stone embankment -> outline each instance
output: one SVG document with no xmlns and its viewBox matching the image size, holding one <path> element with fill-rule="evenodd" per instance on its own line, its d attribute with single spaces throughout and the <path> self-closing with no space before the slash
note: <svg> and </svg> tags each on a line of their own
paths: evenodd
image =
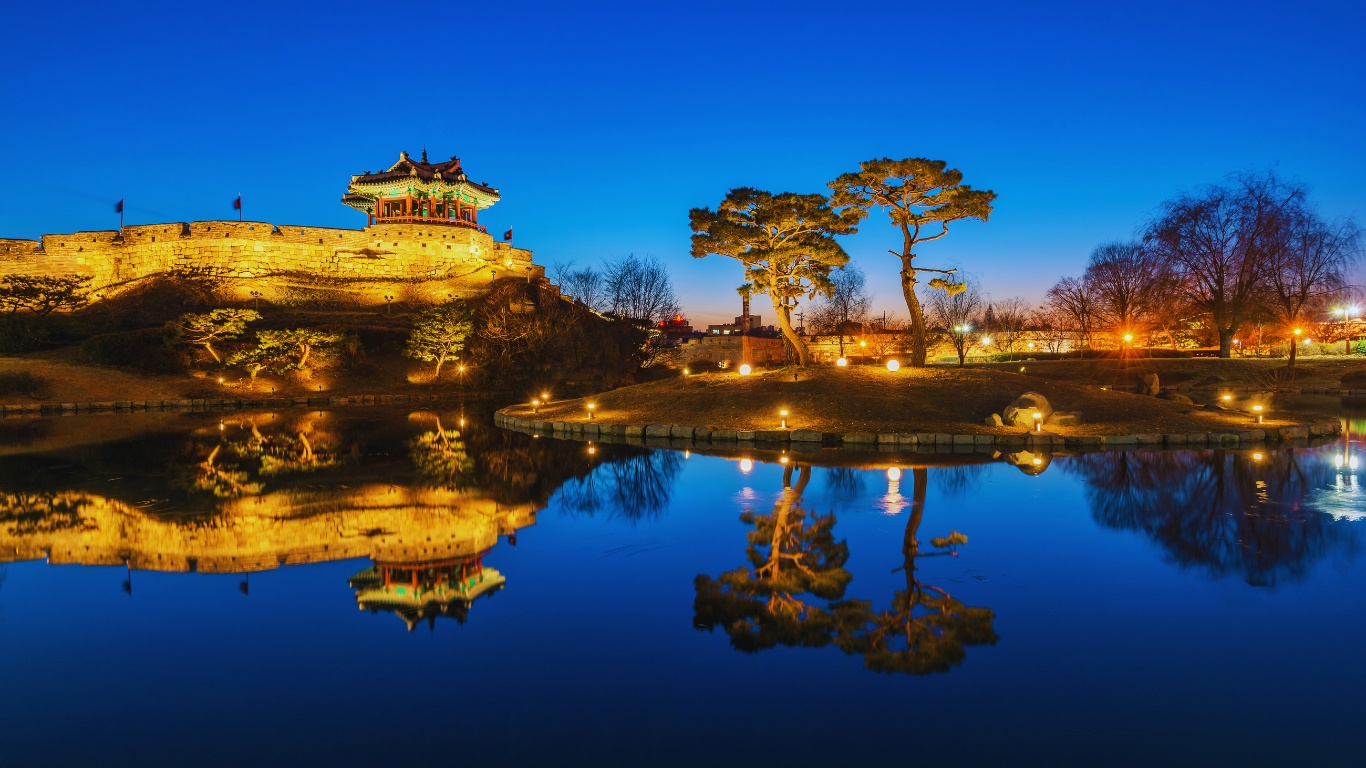
<svg viewBox="0 0 1366 768">
<path fill-rule="evenodd" d="M 1219 447 L 1231 448 L 1261 445 L 1270 442 L 1293 441 L 1335 436 L 1342 429 L 1338 420 L 1323 420 L 1303 425 L 1189 434 L 1063 435 L 1047 431 L 1010 434 L 888 433 L 854 432 L 841 434 L 811 430 L 736 430 L 661 424 L 639 425 L 602 424 L 590 421 L 548 421 L 511 416 L 500 410 L 495 415 L 495 424 L 504 428 L 567 439 L 598 440 L 621 439 L 647 442 L 655 440 L 676 447 L 697 446 L 743 447 L 754 446 L 816 450 L 822 447 L 840 447 L 860 449 L 952 452 L 1009 447 L 1095 449 Z"/>
</svg>

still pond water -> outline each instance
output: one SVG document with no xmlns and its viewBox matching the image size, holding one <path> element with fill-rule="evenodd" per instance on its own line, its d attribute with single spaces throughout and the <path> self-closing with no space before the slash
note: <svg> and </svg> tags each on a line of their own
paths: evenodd
<svg viewBox="0 0 1366 768">
<path fill-rule="evenodd" d="M 371 410 L 109 415 L 0 421 L 0 765 L 850 765 L 873 759 L 953 765 L 1359 765 L 1366 705 L 1366 508 L 1354 440 L 1293 448 L 1040 455 L 733 452 L 725 455 L 535 438 L 494 428 L 487 412 Z M 1366 429 L 1362 413 L 1334 400 L 1316 405 Z"/>
</svg>

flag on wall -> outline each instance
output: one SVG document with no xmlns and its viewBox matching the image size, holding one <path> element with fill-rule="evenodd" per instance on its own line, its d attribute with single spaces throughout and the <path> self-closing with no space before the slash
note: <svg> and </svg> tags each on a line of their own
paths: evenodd
<svg viewBox="0 0 1366 768">
<path fill-rule="evenodd" d="M 240 192 L 233 204 L 233 208 L 239 211 L 239 221 L 243 220 L 242 219 L 242 198 Z"/>
<path fill-rule="evenodd" d="M 120 199 L 116 205 L 115 212 L 122 214 L 124 211 L 124 199 Z"/>
<path fill-rule="evenodd" d="M 513 231 L 511 228 L 504 233 L 503 238 L 506 241 L 511 241 L 513 237 Z"/>
</svg>

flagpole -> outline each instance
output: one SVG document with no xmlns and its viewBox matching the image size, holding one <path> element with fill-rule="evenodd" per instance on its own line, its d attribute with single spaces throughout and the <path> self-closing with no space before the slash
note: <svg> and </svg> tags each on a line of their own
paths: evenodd
<svg viewBox="0 0 1366 768">
<path fill-rule="evenodd" d="M 241 194 L 239 191 L 238 202 L 239 218 L 239 222 L 243 221 L 243 209 L 241 199 Z"/>
</svg>

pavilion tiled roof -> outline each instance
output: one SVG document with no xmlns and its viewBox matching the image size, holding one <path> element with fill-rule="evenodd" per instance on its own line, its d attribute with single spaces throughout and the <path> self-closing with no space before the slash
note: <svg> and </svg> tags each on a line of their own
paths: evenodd
<svg viewBox="0 0 1366 768">
<path fill-rule="evenodd" d="M 425 150 L 420 161 L 411 159 L 406 152 L 401 152 L 398 162 L 384 171 L 364 174 L 354 177 L 352 181 L 352 187 L 377 186 L 385 186 L 400 182 L 406 179 L 416 179 L 424 183 L 448 183 L 452 185 L 462 183 L 491 196 L 498 196 L 498 190 L 469 180 L 461 168 L 461 162 L 457 156 L 443 162 L 427 162 Z"/>
</svg>

